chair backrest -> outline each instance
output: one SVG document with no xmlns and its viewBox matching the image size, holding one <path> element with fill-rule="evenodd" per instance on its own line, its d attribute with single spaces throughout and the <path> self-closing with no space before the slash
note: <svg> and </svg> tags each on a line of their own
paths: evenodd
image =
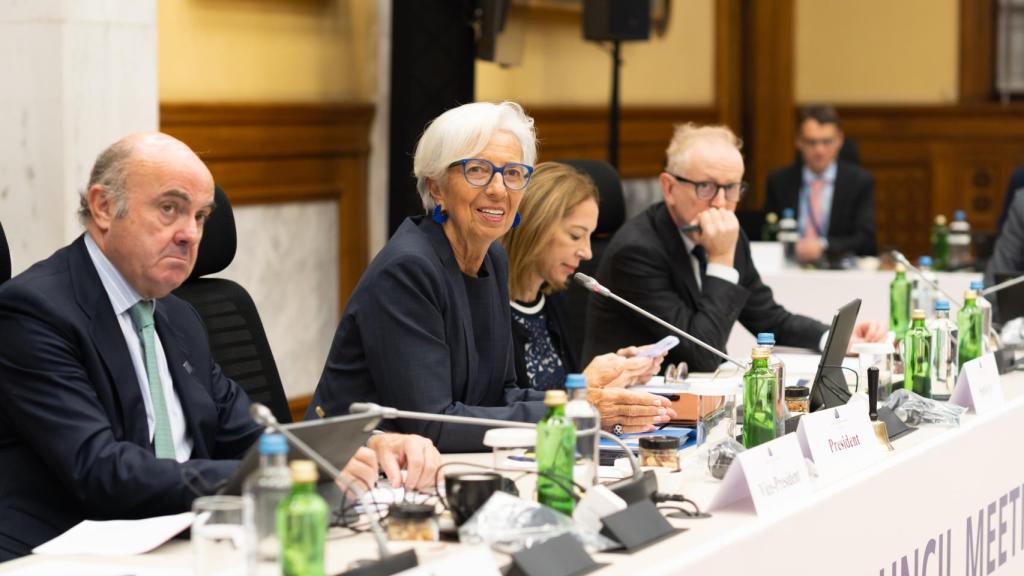
<svg viewBox="0 0 1024 576">
<path fill-rule="evenodd" d="M 591 276 L 596 275 L 597 268 L 614 234 L 625 220 L 625 203 L 622 183 L 616 169 L 605 161 L 580 159 L 559 161 L 574 167 L 592 178 L 599 192 L 599 222 L 591 239 L 592 259 L 580 263 L 578 271 Z M 582 350 L 586 326 L 586 313 L 590 293 L 573 281 L 567 289 L 567 298 L 570 336 L 576 358 L 582 358 Z"/>
<path fill-rule="evenodd" d="M 292 418 L 277 367 L 259 315 L 253 300 L 244 288 L 233 281 L 202 277 L 224 270 L 233 260 L 237 244 L 233 214 L 226 195 L 218 185 L 215 194 L 216 209 L 204 227 L 204 234 L 199 250 L 196 265 L 189 279 L 175 291 L 175 295 L 189 302 L 198 312 L 206 325 L 213 357 L 225 375 L 241 386 L 251 400 L 268 406 L 280 422 L 291 422 Z"/>
<path fill-rule="evenodd" d="M 0 223 L 0 286 L 11 277 L 11 264 L 9 247 L 6 238 L 2 225 Z"/>
</svg>

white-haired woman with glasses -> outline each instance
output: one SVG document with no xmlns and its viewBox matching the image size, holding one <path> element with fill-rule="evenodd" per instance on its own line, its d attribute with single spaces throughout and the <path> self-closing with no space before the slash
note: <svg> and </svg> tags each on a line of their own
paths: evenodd
<svg viewBox="0 0 1024 576">
<path fill-rule="evenodd" d="M 414 163 L 417 188 L 427 215 L 407 219 L 364 273 L 345 309 L 307 417 L 348 414 L 351 402 L 373 402 L 406 410 L 533 422 L 544 416 L 543 392 L 516 388 L 507 284 L 507 257 L 497 240 L 518 222 L 517 210 L 531 177 L 536 156 L 536 140 L 532 121 L 515 102 L 465 104 L 442 114 L 427 127 L 417 146 Z M 382 426 L 428 437 L 444 452 L 481 450 L 484 428 L 408 420 L 385 422 Z"/>
</svg>

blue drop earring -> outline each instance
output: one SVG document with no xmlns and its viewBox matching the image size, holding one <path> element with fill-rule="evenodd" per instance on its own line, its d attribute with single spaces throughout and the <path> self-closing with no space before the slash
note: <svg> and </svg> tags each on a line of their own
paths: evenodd
<svg viewBox="0 0 1024 576">
<path fill-rule="evenodd" d="M 435 204 L 431 217 L 433 221 L 439 224 L 443 225 L 449 218 L 448 214 L 442 211 L 442 206 L 439 204 Z"/>
<path fill-rule="evenodd" d="M 511 228 L 513 230 L 517 228 L 521 223 L 521 216 L 519 212 L 518 211 L 515 215 Z"/>
</svg>

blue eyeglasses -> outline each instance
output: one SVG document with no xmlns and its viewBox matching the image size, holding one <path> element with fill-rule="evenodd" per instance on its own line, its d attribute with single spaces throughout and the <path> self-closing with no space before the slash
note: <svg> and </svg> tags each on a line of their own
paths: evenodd
<svg viewBox="0 0 1024 576">
<path fill-rule="evenodd" d="M 516 191 L 524 189 L 528 184 L 534 170 L 532 166 L 519 163 L 508 163 L 500 167 L 485 159 L 472 158 L 460 160 L 449 165 L 449 167 L 461 165 L 465 180 L 474 187 L 487 187 L 497 172 L 502 174 L 504 186 L 510 190 Z"/>
</svg>

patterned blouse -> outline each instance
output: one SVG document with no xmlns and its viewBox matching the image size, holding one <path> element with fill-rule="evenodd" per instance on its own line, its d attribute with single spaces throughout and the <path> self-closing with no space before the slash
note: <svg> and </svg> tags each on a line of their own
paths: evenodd
<svg viewBox="0 0 1024 576">
<path fill-rule="evenodd" d="M 545 308 L 545 298 L 543 293 L 534 303 L 511 302 L 511 312 L 512 322 L 521 327 L 529 334 L 524 353 L 527 375 L 536 390 L 563 389 L 566 376 L 566 369 L 550 335 Z"/>
</svg>

